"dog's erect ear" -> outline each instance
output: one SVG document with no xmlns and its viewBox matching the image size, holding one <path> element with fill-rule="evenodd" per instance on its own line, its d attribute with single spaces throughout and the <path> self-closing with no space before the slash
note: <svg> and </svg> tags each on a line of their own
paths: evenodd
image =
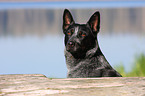
<svg viewBox="0 0 145 96">
<path fill-rule="evenodd" d="M 74 23 L 73 17 L 72 16 L 68 9 L 66 9 L 64 10 L 63 19 L 63 31 L 65 31 L 70 25 Z"/>
<path fill-rule="evenodd" d="M 96 36 L 99 31 L 100 27 L 100 13 L 98 11 L 94 13 L 91 17 L 87 23 L 88 25 L 89 23 L 90 28 L 91 28 L 95 36 Z"/>
</svg>

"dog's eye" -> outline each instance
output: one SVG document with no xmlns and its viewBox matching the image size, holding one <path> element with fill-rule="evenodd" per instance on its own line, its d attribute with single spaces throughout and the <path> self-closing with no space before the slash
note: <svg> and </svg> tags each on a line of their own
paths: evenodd
<svg viewBox="0 0 145 96">
<path fill-rule="evenodd" d="M 67 32 L 67 35 L 71 35 L 71 32 Z"/>
<path fill-rule="evenodd" d="M 79 35 L 83 37 L 86 36 L 86 33 L 82 32 L 79 32 Z"/>
<path fill-rule="evenodd" d="M 87 35 L 85 34 L 84 32 L 82 35 L 83 37 Z"/>
<path fill-rule="evenodd" d="M 74 31 L 73 29 L 69 31 L 68 30 L 67 35 L 72 35 Z"/>
</svg>

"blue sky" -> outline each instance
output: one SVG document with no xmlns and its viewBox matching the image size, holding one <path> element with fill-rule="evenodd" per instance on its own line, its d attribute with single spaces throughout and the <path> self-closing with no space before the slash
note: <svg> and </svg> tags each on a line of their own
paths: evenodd
<svg viewBox="0 0 145 96">
<path fill-rule="evenodd" d="M 9 9 L 14 8 L 12 9 L 17 8 L 47 8 L 52 9 L 50 8 L 55 9 L 55 8 L 57 9 L 64 8 L 62 9 L 67 8 L 74 8 L 72 9 L 79 8 L 116 8 L 125 7 L 123 8 L 128 7 L 144 7 L 145 5 L 145 1 L 104 1 L 106 2 L 102 1 L 88 1 L 80 2 L 82 1 L 76 2 L 68 1 L 70 2 L 0 2 L 0 9 Z"/>
</svg>

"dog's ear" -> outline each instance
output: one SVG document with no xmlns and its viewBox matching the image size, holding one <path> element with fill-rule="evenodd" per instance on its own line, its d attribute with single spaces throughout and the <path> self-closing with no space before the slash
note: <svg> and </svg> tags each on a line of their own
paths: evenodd
<svg viewBox="0 0 145 96">
<path fill-rule="evenodd" d="M 68 9 L 66 9 L 64 10 L 63 19 L 63 29 L 64 33 L 65 31 L 70 25 L 74 23 L 73 17 L 72 16 Z"/>
<path fill-rule="evenodd" d="M 99 11 L 98 11 L 94 13 L 91 17 L 87 23 L 88 25 L 89 23 L 90 28 L 91 28 L 95 36 L 96 36 L 99 31 L 100 27 L 100 15 Z"/>
</svg>

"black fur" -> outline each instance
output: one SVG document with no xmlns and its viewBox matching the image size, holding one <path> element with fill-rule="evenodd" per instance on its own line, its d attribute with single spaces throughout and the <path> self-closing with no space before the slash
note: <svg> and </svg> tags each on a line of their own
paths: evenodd
<svg viewBox="0 0 145 96">
<path fill-rule="evenodd" d="M 68 70 L 67 77 L 70 78 L 90 77 L 121 77 L 121 75 L 111 67 L 107 60 L 106 60 L 99 47 L 97 39 L 97 35 L 99 31 L 100 27 L 100 14 L 98 11 L 94 13 L 86 24 L 79 24 L 75 23 L 71 14 L 69 11 L 70 10 L 65 9 L 64 11 L 63 18 L 63 31 L 65 35 L 65 54 L 66 62 Z"/>
</svg>

